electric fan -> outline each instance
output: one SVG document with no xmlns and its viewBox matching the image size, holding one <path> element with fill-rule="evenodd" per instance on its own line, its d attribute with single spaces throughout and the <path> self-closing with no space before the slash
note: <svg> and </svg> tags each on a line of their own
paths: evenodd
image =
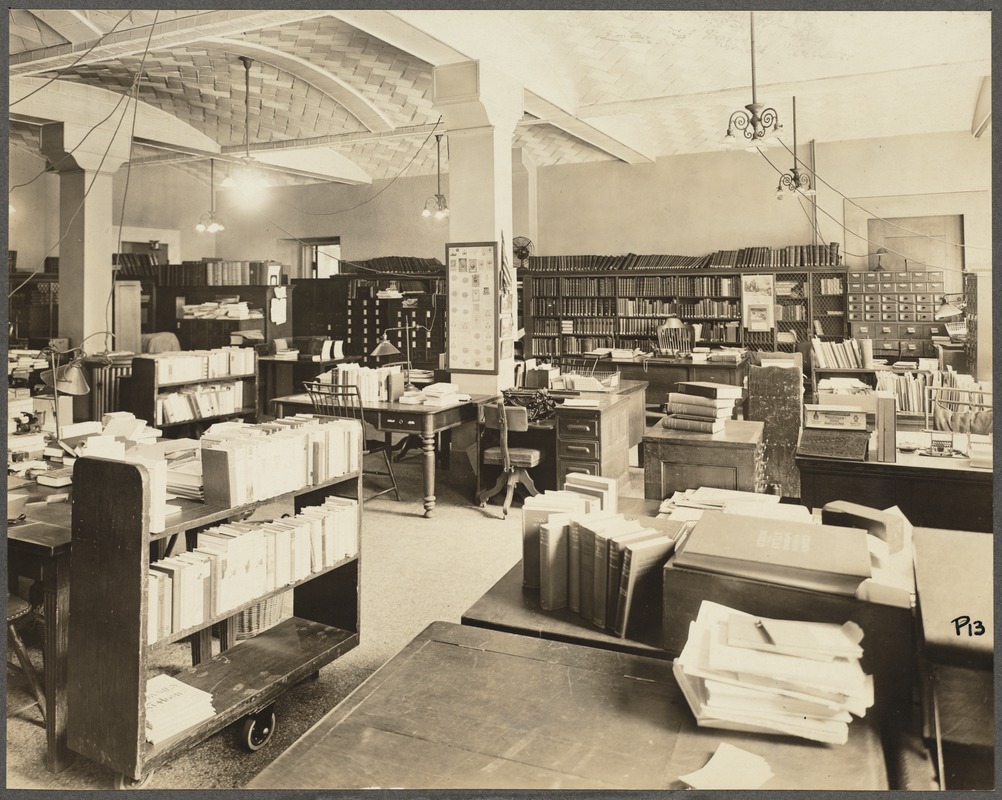
<svg viewBox="0 0 1002 800">
<path fill-rule="evenodd" d="M 514 257 L 518 260 L 517 268 L 523 268 L 527 266 L 528 259 L 534 253 L 534 246 L 532 241 L 526 237 L 518 236 L 513 238 L 512 243 Z"/>
</svg>

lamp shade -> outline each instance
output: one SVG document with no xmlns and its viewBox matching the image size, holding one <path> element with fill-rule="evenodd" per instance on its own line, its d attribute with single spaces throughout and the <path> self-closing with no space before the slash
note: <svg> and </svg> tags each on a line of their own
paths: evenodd
<svg viewBox="0 0 1002 800">
<path fill-rule="evenodd" d="M 398 348 L 388 341 L 389 340 L 384 337 L 371 352 L 369 356 L 376 357 L 397 355 L 401 354 Z"/>
<path fill-rule="evenodd" d="M 964 309 L 962 304 L 956 304 L 949 302 L 945 296 L 941 298 L 941 303 L 933 315 L 936 320 L 942 320 L 963 314 Z"/>
<path fill-rule="evenodd" d="M 59 367 L 54 370 L 46 370 L 40 374 L 41 380 L 47 385 L 52 387 L 61 393 L 74 396 L 86 395 L 90 390 L 82 368 L 77 362 L 73 362 Z"/>
</svg>

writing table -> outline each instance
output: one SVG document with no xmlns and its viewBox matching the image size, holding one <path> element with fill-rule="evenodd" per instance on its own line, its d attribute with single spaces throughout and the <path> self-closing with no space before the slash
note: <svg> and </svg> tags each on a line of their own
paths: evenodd
<svg viewBox="0 0 1002 800">
<path fill-rule="evenodd" d="M 863 719 L 852 722 L 848 744 L 830 748 L 795 739 L 698 728 L 667 661 L 436 621 L 379 669 L 248 784 L 247 789 L 354 789 L 371 787 L 417 789 L 593 789 L 608 790 L 684 788 L 678 777 L 703 767 L 722 741 L 765 757 L 774 773 L 763 789 L 886 790 L 888 783 L 879 736 Z"/>
<path fill-rule="evenodd" d="M 897 451 L 896 462 L 856 461 L 797 455 L 795 460 L 801 476 L 801 503 L 809 508 L 819 508 L 832 500 L 846 500 L 878 508 L 897 506 L 914 526 L 986 532 L 992 532 L 992 470 L 972 469 L 968 458 L 935 457 Z M 872 450 L 869 458 L 876 459 Z"/>
<path fill-rule="evenodd" d="M 8 584 L 11 589 L 16 588 L 17 576 L 24 576 L 40 582 L 44 600 L 45 634 L 42 647 L 44 667 L 44 689 L 46 704 L 46 767 L 53 772 L 62 771 L 73 759 L 67 745 L 67 727 L 68 628 L 71 525 L 69 504 L 61 503 L 44 506 L 30 506 L 25 510 L 28 518 L 24 523 L 7 527 Z M 46 494 L 24 489 L 32 494 L 32 501 Z"/>
<path fill-rule="evenodd" d="M 422 443 L 424 487 L 424 517 L 433 517 L 436 504 L 435 489 L 435 438 L 437 434 L 477 420 L 479 404 L 489 399 L 487 395 L 474 395 L 470 400 L 448 406 L 437 406 L 415 405 L 384 401 L 363 402 L 365 421 L 384 433 L 400 433 L 419 436 Z M 313 413 L 313 404 L 307 393 L 276 397 L 271 401 L 279 418 L 290 413 Z M 448 448 L 443 447 L 443 457 L 447 458 Z"/>
</svg>

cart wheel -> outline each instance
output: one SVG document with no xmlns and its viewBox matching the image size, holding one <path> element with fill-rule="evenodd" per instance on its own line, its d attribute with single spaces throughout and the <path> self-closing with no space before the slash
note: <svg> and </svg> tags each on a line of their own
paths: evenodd
<svg viewBox="0 0 1002 800">
<path fill-rule="evenodd" d="M 156 770 L 148 770 L 141 778 L 137 779 L 132 778 L 123 774 L 118 774 L 115 779 L 114 786 L 115 790 L 136 790 L 145 788 L 154 774 Z"/>
<path fill-rule="evenodd" d="M 276 717 L 274 711 L 269 707 L 256 715 L 246 717 L 241 728 L 240 743 L 248 752 L 255 752 L 267 744 L 273 734 L 276 723 Z"/>
</svg>

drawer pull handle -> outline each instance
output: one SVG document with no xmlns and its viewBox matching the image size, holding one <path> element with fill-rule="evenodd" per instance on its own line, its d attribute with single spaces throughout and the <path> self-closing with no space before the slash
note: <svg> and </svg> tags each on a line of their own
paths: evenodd
<svg viewBox="0 0 1002 800">
<path fill-rule="evenodd" d="M 589 427 L 585 425 L 579 424 L 568 424 L 566 427 L 568 431 L 574 431 L 587 432 L 589 431 Z"/>
<path fill-rule="evenodd" d="M 589 449 L 584 446 L 576 446 L 570 445 L 565 448 L 569 451 L 582 452 L 588 453 Z"/>
</svg>

